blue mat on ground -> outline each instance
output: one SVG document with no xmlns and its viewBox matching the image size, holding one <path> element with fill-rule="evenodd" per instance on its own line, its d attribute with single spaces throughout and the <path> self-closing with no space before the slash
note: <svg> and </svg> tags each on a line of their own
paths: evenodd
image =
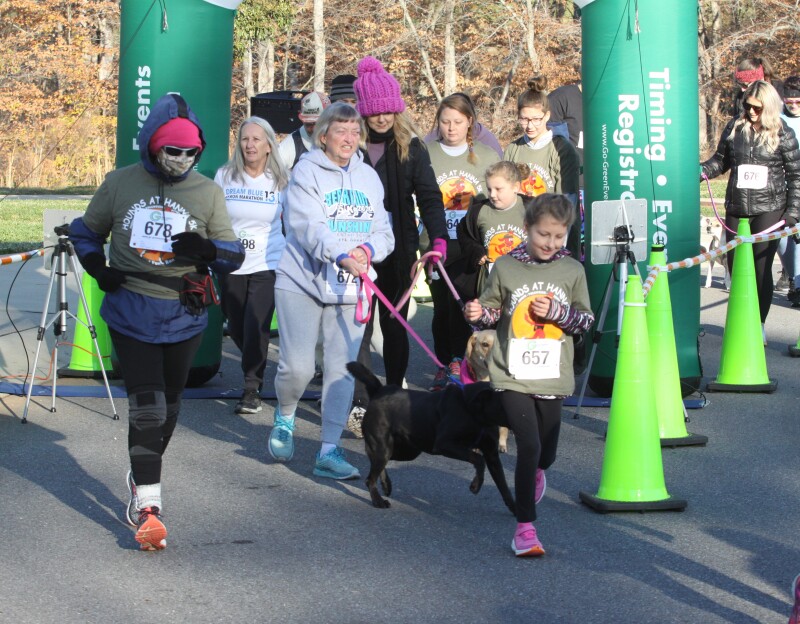
<svg viewBox="0 0 800 624">
<path fill-rule="evenodd" d="M 241 395 L 241 389 L 205 387 L 186 388 L 183 395 L 183 399 L 238 399 Z M 56 397 L 71 397 L 102 398 L 106 397 L 105 387 L 101 385 L 74 385 L 58 384 L 56 392 Z M 25 396 L 27 392 L 27 386 L 20 384 L 8 382 L 0 382 L 0 392 L 14 395 Z M 610 407 L 610 398 L 589 397 L 584 397 L 582 407 Z M 52 386 L 33 385 L 32 396 L 50 396 L 52 392 Z M 685 399 L 684 404 L 687 409 L 699 409 L 705 407 L 706 403 L 705 399 Z M 124 387 L 117 385 L 111 385 L 112 398 L 125 398 L 127 395 Z M 318 400 L 321 392 L 305 392 L 300 400 Z M 573 395 L 564 399 L 564 406 L 571 407 L 577 406 L 578 398 Z M 274 392 L 262 391 L 261 396 L 262 400 L 277 400 Z"/>
<path fill-rule="evenodd" d="M 239 399 L 242 391 L 240 388 L 228 389 L 209 387 L 200 387 L 196 388 L 185 388 L 183 395 L 183 399 Z M 56 391 L 56 397 L 63 397 L 106 398 L 107 394 L 104 385 L 74 385 L 58 384 Z M 22 396 L 26 396 L 28 387 L 23 385 L 9 382 L 0 382 L 0 393 L 5 393 Z M 33 385 L 32 396 L 52 396 L 52 386 Z M 110 389 L 113 398 L 126 398 L 127 394 L 124 387 L 117 385 L 111 385 Z M 316 400 L 320 398 L 320 392 L 305 392 L 300 400 Z M 261 398 L 265 400 L 276 400 L 275 392 L 261 392 Z"/>
</svg>

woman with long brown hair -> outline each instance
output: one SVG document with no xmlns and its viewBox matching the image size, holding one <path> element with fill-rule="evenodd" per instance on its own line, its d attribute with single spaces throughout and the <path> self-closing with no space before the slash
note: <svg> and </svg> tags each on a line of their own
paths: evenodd
<svg viewBox="0 0 800 624">
<path fill-rule="evenodd" d="M 466 215 L 471 202 L 485 199 L 487 195 L 485 185 L 484 174 L 487 167 L 499 161 L 497 153 L 485 144 L 475 141 L 473 134 L 477 116 L 471 99 L 463 93 L 456 93 L 442 99 L 436 113 L 434 127 L 436 139 L 428 143 L 431 162 L 443 200 L 449 237 L 445 267 L 458 288 L 464 270 L 464 261 L 457 238 L 457 226 Z M 434 307 L 432 326 L 435 355 L 448 368 L 437 370 L 430 390 L 440 390 L 446 385 L 448 377 L 458 378 L 460 374 L 460 363 L 472 330 L 464 319 L 460 308 L 444 282 L 434 274 L 430 286 Z M 473 294 L 468 290 L 461 293 L 462 297 L 469 297 Z"/>
</svg>

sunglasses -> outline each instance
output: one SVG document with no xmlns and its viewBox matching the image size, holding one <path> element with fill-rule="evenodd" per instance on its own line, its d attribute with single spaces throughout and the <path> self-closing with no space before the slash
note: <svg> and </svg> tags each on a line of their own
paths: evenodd
<svg viewBox="0 0 800 624">
<path fill-rule="evenodd" d="M 785 99 L 784 102 L 786 106 L 792 106 L 790 107 L 800 106 L 800 99 Z"/>
<path fill-rule="evenodd" d="M 762 110 L 763 110 L 763 106 L 759 106 L 753 105 L 749 103 L 744 103 L 744 110 L 749 112 L 751 110 L 757 114 L 761 114 Z"/>
<path fill-rule="evenodd" d="M 180 156 L 185 156 L 194 157 L 198 153 L 199 149 L 198 147 L 186 148 L 182 148 L 171 146 L 165 146 L 162 148 L 166 153 L 167 155 L 175 157 Z"/>
</svg>

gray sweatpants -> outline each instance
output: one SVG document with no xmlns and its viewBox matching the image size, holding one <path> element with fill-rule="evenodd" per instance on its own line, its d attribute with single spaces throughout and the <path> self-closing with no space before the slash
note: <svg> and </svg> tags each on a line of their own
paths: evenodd
<svg viewBox="0 0 800 624">
<path fill-rule="evenodd" d="M 299 400 L 314 375 L 315 369 L 315 350 L 318 336 L 322 333 L 323 355 L 322 418 L 321 442 L 338 445 L 350 411 L 355 382 L 346 369 L 346 364 L 357 359 L 365 326 L 355 320 L 355 305 L 323 304 L 308 295 L 275 288 L 275 300 L 278 317 L 280 344 L 278 368 L 275 380 L 275 388 L 280 412 L 283 416 L 294 414 Z"/>
</svg>

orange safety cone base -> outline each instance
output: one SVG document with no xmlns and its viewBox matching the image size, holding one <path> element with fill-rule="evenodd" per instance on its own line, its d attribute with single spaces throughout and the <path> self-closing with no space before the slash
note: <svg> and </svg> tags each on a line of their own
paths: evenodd
<svg viewBox="0 0 800 624">
<path fill-rule="evenodd" d="M 640 512 L 649 511 L 684 511 L 688 504 L 686 500 L 679 499 L 672 497 L 666 499 L 654 501 L 614 501 L 603 499 L 587 492 L 582 491 L 578 493 L 580 501 L 597 513 L 606 513 L 632 511 Z"/>
<path fill-rule="evenodd" d="M 716 381 L 709 382 L 706 389 L 710 392 L 747 393 L 772 393 L 776 391 L 777 387 L 777 380 L 771 379 L 769 383 L 761 384 L 730 384 L 720 383 Z"/>
<path fill-rule="evenodd" d="M 708 437 L 703 435 L 687 433 L 686 436 L 671 438 L 660 438 L 660 444 L 662 448 L 672 448 L 680 446 L 705 446 L 708 441 Z"/>
</svg>

